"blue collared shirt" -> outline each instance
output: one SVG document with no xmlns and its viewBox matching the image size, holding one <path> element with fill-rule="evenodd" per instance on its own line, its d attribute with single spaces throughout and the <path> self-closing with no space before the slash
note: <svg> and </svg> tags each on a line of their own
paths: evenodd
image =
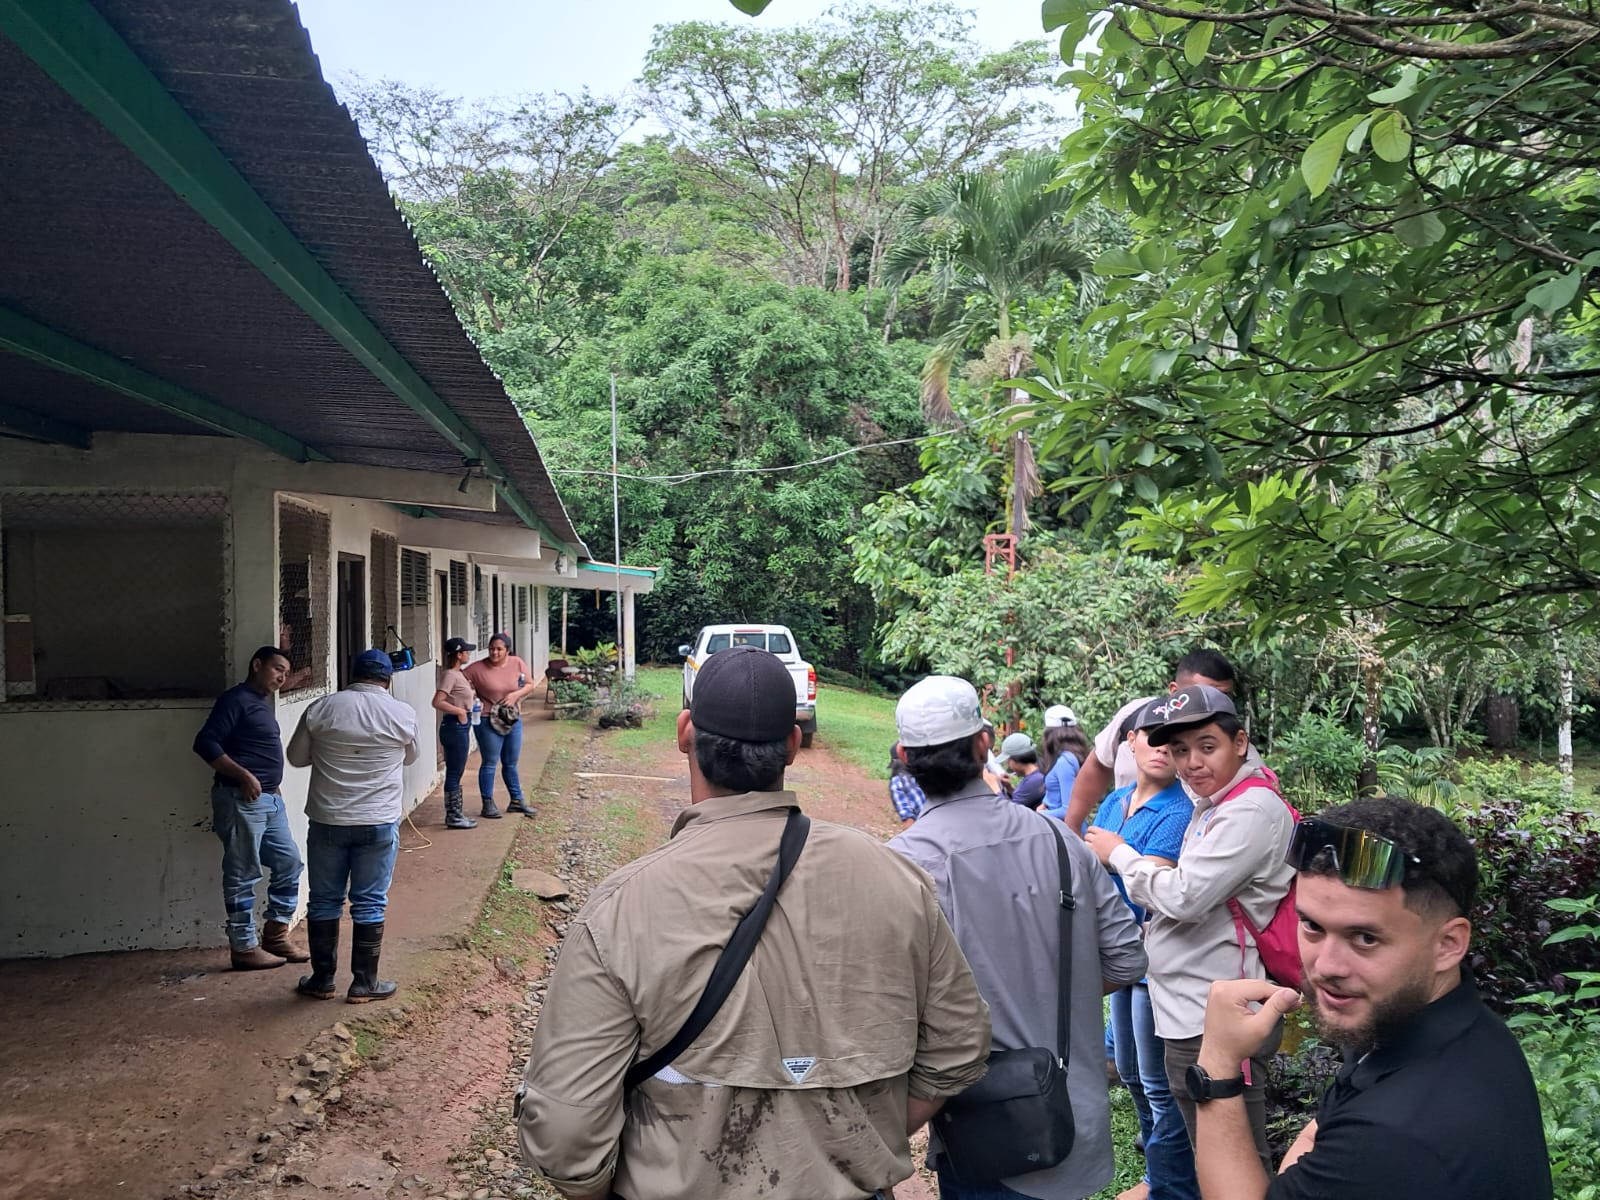
<svg viewBox="0 0 1600 1200">
<path fill-rule="evenodd" d="M 1137 784 L 1129 784 L 1110 792 L 1091 823 L 1118 834 L 1139 854 L 1177 860 L 1193 813 L 1193 803 L 1179 781 L 1174 780 L 1169 786 L 1150 798 L 1129 817 L 1127 808 Z M 1111 877 L 1141 925 L 1148 919 L 1148 913 L 1129 899 L 1122 877 L 1114 872 Z"/>
<path fill-rule="evenodd" d="M 284 761 L 281 735 L 271 697 L 256 691 L 247 683 L 240 683 L 218 696 L 208 718 L 195 738 L 193 749 L 209 765 L 225 754 L 255 777 L 266 791 L 276 791 L 281 785 Z M 217 774 L 216 782 L 236 787 L 236 780 Z"/>
</svg>

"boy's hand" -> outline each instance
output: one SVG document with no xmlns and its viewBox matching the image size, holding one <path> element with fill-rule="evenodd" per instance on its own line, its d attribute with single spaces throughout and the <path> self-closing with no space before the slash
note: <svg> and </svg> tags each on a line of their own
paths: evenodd
<svg viewBox="0 0 1600 1200">
<path fill-rule="evenodd" d="M 1085 835 L 1086 843 L 1103 865 L 1108 865 L 1110 857 L 1116 848 L 1126 844 L 1125 839 L 1115 833 L 1098 826 L 1090 826 Z"/>
</svg>

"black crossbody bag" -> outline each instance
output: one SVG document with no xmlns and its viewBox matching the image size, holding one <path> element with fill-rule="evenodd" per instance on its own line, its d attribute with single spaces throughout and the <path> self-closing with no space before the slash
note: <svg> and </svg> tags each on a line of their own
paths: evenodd
<svg viewBox="0 0 1600 1200">
<path fill-rule="evenodd" d="M 1059 993 L 1056 1049 L 1036 1047 L 991 1052 L 986 1075 L 970 1088 L 949 1100 L 936 1116 L 934 1123 L 953 1172 L 965 1183 L 982 1183 L 1027 1174 L 1057 1165 L 1069 1156 L 1075 1141 L 1075 1125 L 1068 1092 L 1069 1030 L 1073 898 L 1071 868 L 1063 832 L 1056 821 L 1047 817 L 1055 831 L 1060 883 Z"/>
<path fill-rule="evenodd" d="M 810 820 L 797 808 L 791 808 L 785 824 L 774 869 L 756 903 L 739 921 L 713 967 L 704 991 L 684 1024 L 668 1042 L 646 1059 L 636 1062 L 625 1074 L 624 1089 L 628 1093 L 676 1059 L 704 1030 L 723 1005 L 754 951 L 782 886 L 794 867 L 809 834 Z M 526 1085 L 519 1085 L 514 1099 L 513 1118 L 519 1117 Z"/>
</svg>

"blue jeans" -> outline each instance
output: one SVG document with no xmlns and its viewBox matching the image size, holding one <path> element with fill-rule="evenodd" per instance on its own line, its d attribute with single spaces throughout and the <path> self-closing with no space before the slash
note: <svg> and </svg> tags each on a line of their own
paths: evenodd
<svg viewBox="0 0 1600 1200">
<path fill-rule="evenodd" d="M 486 801 L 492 798 L 497 762 L 500 768 L 511 801 L 521 801 L 523 797 L 518 771 L 518 762 L 522 740 L 522 724 L 520 720 L 511 727 L 509 732 L 503 735 L 494 731 L 486 712 L 482 722 L 475 727 L 480 754 L 479 787 L 481 798 Z"/>
<path fill-rule="evenodd" d="M 1110 1002 L 1118 1072 L 1134 1097 L 1145 1144 L 1146 1181 L 1150 1187 L 1150 1200 L 1200 1200 L 1193 1155 L 1183 1118 L 1168 1081 L 1163 1042 L 1155 1033 L 1151 1000 L 1146 986 L 1132 985 L 1111 994 Z"/>
<path fill-rule="evenodd" d="M 398 824 L 343 826 L 311 821 L 308 836 L 309 886 L 308 921 L 339 920 L 348 894 L 352 922 L 358 925 L 384 922 L 389 887 L 398 850 Z"/>
<path fill-rule="evenodd" d="M 1008 1187 L 998 1181 L 979 1184 L 969 1184 L 959 1179 L 950 1168 L 947 1162 L 942 1162 L 936 1169 L 940 1200 L 1033 1200 L 1033 1198 Z"/>
<path fill-rule="evenodd" d="M 471 739 L 471 725 L 461 723 L 454 715 L 447 715 L 441 723 L 439 734 L 445 758 L 445 772 L 444 789 L 447 793 L 459 789 L 470 753 Z"/>
<path fill-rule="evenodd" d="M 214 783 L 211 792 L 214 829 L 223 845 L 222 882 L 228 940 L 232 951 L 246 951 L 259 944 L 254 918 L 255 892 L 265 869 L 271 871 L 266 918 L 270 921 L 292 923 L 298 906 L 302 860 L 289 828 L 281 792 L 263 792 L 255 802 L 247 802 L 240 786 Z"/>
</svg>

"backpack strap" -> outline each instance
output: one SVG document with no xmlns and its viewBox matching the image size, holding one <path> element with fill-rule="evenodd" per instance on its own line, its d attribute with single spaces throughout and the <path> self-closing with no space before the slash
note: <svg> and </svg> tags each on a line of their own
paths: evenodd
<svg viewBox="0 0 1600 1200">
<path fill-rule="evenodd" d="M 1241 781 L 1213 804 L 1215 808 L 1253 788 L 1264 786 L 1278 796 L 1297 822 L 1300 814 L 1282 794 L 1278 776 L 1270 768 L 1262 765 L 1263 776 L 1251 776 Z M 1240 952 L 1239 978 L 1246 978 L 1246 934 L 1248 933 L 1252 942 L 1259 942 L 1260 931 L 1249 919 L 1237 897 L 1230 897 L 1226 902 L 1234 923 L 1236 937 Z"/>
</svg>

